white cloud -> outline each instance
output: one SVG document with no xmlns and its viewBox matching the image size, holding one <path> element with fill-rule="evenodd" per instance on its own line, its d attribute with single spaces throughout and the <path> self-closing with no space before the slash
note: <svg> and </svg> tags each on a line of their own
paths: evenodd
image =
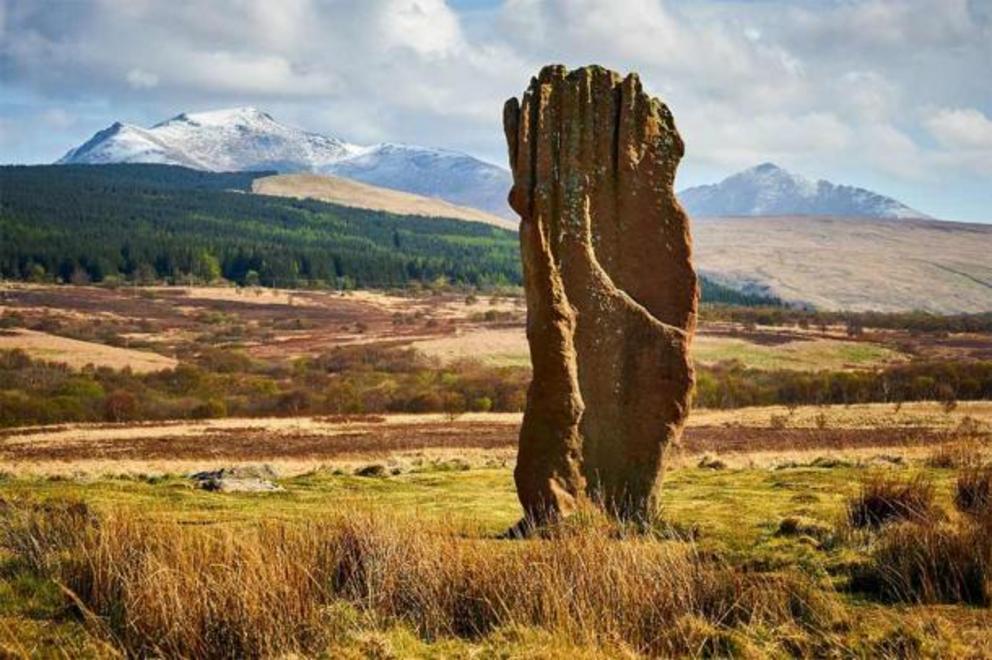
<svg viewBox="0 0 992 660">
<path fill-rule="evenodd" d="M 925 123 L 930 132 L 943 148 L 935 155 L 937 162 L 944 166 L 953 168 L 959 171 L 977 171 L 992 177 L 992 121 L 982 112 L 973 108 L 946 108 L 937 111 L 928 118 Z"/>
<path fill-rule="evenodd" d="M 926 120 L 926 126 L 937 140 L 946 147 L 968 149 L 992 149 L 992 121 L 982 112 L 974 108 L 952 109 L 945 108 L 936 112 Z"/>
<path fill-rule="evenodd" d="M 883 172 L 903 179 L 918 180 L 925 180 L 928 171 L 926 155 L 913 139 L 891 124 L 878 122 L 865 125 L 861 128 L 859 141 L 863 155 L 867 161 Z"/>
<path fill-rule="evenodd" d="M 844 72 L 835 86 L 835 100 L 857 118 L 870 122 L 884 121 L 893 114 L 900 97 L 898 88 L 881 73 L 868 70 L 853 70 Z"/>
<path fill-rule="evenodd" d="M 155 88 L 158 84 L 159 80 L 158 76 L 153 73 L 148 72 L 138 68 L 134 68 L 127 72 L 126 78 L 127 82 L 132 88 L 137 90 Z"/>
<path fill-rule="evenodd" d="M 441 0 L 390 0 L 379 15 L 380 23 L 385 43 L 394 47 L 406 47 L 423 56 L 436 56 L 448 54 L 462 45 L 459 21 L 454 12 Z"/>
<path fill-rule="evenodd" d="M 767 159 L 816 174 L 868 165 L 877 176 L 915 183 L 939 169 L 948 171 L 938 190 L 951 197 L 955 177 L 988 177 L 988 125 L 992 110 L 992 85 L 983 85 L 992 56 L 992 16 L 983 0 L 846 0 L 842 2 L 727 2 L 723 0 L 508 0 L 491 9 L 460 12 L 442 0 L 221 0 L 197 3 L 144 0 L 99 0 L 83 3 L 0 1 L 0 86 L 39 99 L 37 113 L 54 106 L 81 117 L 78 104 L 106 108 L 98 120 L 150 122 L 179 113 L 246 103 L 262 107 L 291 123 L 358 141 L 390 139 L 466 149 L 500 163 L 505 159 L 499 113 L 506 96 L 519 94 L 542 65 L 556 61 L 575 66 L 596 62 L 622 71 L 639 70 L 647 88 L 670 104 L 687 141 L 689 169 L 709 179 Z M 91 111 L 77 123 L 75 141 L 101 127 Z"/>
<path fill-rule="evenodd" d="M 854 141 L 854 131 L 835 114 L 828 112 L 815 112 L 794 116 L 781 112 L 772 112 L 750 115 L 736 113 L 721 105 L 709 104 L 677 117 L 678 125 L 687 145 L 687 157 L 702 161 L 726 171 L 748 167 L 764 161 L 772 161 L 787 167 L 806 169 L 810 164 L 812 154 L 816 159 L 835 158 L 849 149 Z"/>
</svg>

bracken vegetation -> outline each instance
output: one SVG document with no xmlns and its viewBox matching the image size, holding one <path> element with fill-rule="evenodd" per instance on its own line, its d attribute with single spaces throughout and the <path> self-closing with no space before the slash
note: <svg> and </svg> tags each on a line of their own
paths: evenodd
<svg viewBox="0 0 992 660">
<path fill-rule="evenodd" d="M 31 359 L 21 351 L 0 351 L 0 426 L 87 421 L 124 421 L 242 416 L 404 412 L 514 412 L 523 410 L 531 370 L 512 366 L 492 366 L 469 360 L 442 365 L 409 349 L 357 346 L 337 348 L 313 358 L 301 358 L 291 363 L 254 360 L 238 349 L 209 348 L 172 370 L 148 374 L 105 368 L 88 368 L 76 372 L 61 364 Z M 865 372 L 807 372 L 746 370 L 722 365 L 698 368 L 695 406 L 719 409 L 759 405 L 843 404 L 929 400 L 953 401 L 992 399 L 992 364 L 988 363 L 947 363 L 906 365 Z"/>
<path fill-rule="evenodd" d="M 207 350 L 193 364 L 181 364 L 177 369 L 142 375 L 106 368 L 73 371 L 62 364 L 33 360 L 21 351 L 0 351 L 0 426 L 87 421 L 124 421 L 243 416 L 271 416 L 398 412 L 443 412 L 450 413 L 522 410 L 529 372 L 520 368 L 486 366 L 472 361 L 442 367 L 412 351 L 360 347 L 336 349 L 312 359 L 301 359 L 291 364 L 254 361 L 239 351 Z"/>
</svg>

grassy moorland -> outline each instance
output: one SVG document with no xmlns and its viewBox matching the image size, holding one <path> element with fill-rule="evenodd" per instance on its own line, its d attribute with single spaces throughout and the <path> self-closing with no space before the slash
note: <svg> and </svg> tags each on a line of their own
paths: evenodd
<svg viewBox="0 0 992 660">
<path fill-rule="evenodd" d="M 913 454 L 887 445 L 847 460 L 828 448 L 784 455 L 778 463 L 737 468 L 720 465 L 719 456 L 681 457 L 666 478 L 663 518 L 646 527 L 623 529 L 589 514 L 532 541 L 501 540 L 497 535 L 519 516 L 509 468 L 495 460 L 473 464 L 449 460 L 398 463 L 380 454 L 369 457 L 393 468 L 375 471 L 328 464 L 278 481 L 283 491 L 266 494 L 213 493 L 197 489 L 180 473 L 51 477 L 12 472 L 1 480 L 0 644 L 7 654 L 136 655 L 239 657 L 292 653 L 360 657 L 516 655 L 602 657 L 625 655 L 861 656 L 989 655 L 987 628 L 992 622 L 992 533 L 987 523 L 989 510 L 988 421 L 968 417 L 938 443 Z"/>
<path fill-rule="evenodd" d="M 606 522 L 591 512 L 528 542 L 499 538 L 520 514 L 512 482 L 514 448 L 529 369 L 510 359 L 521 346 L 523 310 L 519 298 L 446 290 L 398 294 L 215 288 L 7 285 L 0 295 L 0 655 L 16 657 L 273 657 L 633 657 L 642 656 L 841 657 L 992 656 L 987 630 L 992 623 L 992 387 L 989 330 L 983 318 L 828 316 L 810 312 L 705 308 L 699 336 L 697 405 L 679 446 L 670 449 L 661 519 L 633 527 Z M 271 492 L 217 492 L 201 489 L 190 473 L 223 468 L 256 471 L 279 488 Z"/>
<path fill-rule="evenodd" d="M 0 288 L 0 426 L 106 421 L 110 422 L 255 416 L 406 413 L 521 412 L 530 375 L 521 298 L 509 295 L 480 295 L 448 289 L 403 290 L 394 294 L 193 287 L 79 287 L 17 284 Z M 979 317 L 947 318 L 933 329 L 923 331 L 913 324 L 935 321 L 914 316 L 902 319 L 911 329 L 891 327 L 900 317 L 850 317 L 841 325 L 832 317 L 758 309 L 749 311 L 706 306 L 694 350 L 697 368 L 696 406 L 700 408 L 819 405 L 938 400 L 953 408 L 956 401 L 992 399 L 992 334 Z M 883 327 L 860 325 L 869 319 Z"/>
</svg>

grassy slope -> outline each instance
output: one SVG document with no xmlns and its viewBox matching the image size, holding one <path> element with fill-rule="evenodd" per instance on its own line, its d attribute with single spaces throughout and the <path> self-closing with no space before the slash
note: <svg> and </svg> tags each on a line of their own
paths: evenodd
<svg viewBox="0 0 992 660">
<path fill-rule="evenodd" d="M 437 198 L 425 197 L 333 176 L 312 174 L 282 174 L 256 179 L 252 185 L 252 193 L 304 199 L 309 198 L 352 207 L 383 211 L 394 214 L 452 218 L 495 225 L 502 228 L 516 230 L 516 222 L 475 209 L 456 205 Z"/>
</svg>

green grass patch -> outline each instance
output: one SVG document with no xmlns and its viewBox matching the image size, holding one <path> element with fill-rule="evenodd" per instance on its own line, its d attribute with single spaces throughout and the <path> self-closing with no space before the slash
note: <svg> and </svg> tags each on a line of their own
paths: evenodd
<svg viewBox="0 0 992 660">
<path fill-rule="evenodd" d="M 878 344 L 828 339 L 812 339 L 805 341 L 794 341 L 773 345 L 759 344 L 743 338 L 701 335 L 694 340 L 693 357 L 699 363 L 705 365 L 736 361 L 748 368 L 771 370 L 785 369 L 803 371 L 836 370 L 866 368 L 902 360 L 905 356 L 898 351 Z"/>
</svg>

